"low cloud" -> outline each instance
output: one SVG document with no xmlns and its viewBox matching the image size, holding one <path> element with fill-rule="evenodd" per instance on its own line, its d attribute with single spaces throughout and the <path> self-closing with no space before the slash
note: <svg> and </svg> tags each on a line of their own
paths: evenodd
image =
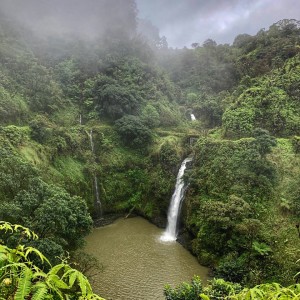
<svg viewBox="0 0 300 300">
<path fill-rule="evenodd" d="M 216 0 L 205 1 L 201 0 L 154 0 L 150 1 L 146 0 L 137 0 L 140 17 L 149 19 L 155 25 L 160 29 L 160 33 L 167 37 L 169 45 L 173 47 L 178 47 L 189 46 L 194 42 L 203 43 L 206 39 L 210 38 L 217 41 L 217 43 L 232 43 L 234 39 L 237 35 L 242 33 L 255 34 L 262 28 L 267 28 L 274 23 L 282 19 L 300 19 L 300 1 L 296 0 L 226 0 L 222 1 Z"/>
</svg>

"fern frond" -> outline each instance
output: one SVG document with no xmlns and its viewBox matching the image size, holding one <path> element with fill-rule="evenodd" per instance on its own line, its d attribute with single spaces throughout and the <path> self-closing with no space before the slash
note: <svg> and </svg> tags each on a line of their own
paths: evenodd
<svg viewBox="0 0 300 300">
<path fill-rule="evenodd" d="M 210 300 L 210 299 L 207 295 L 203 294 L 198 295 L 200 296 L 202 300 Z"/>
<path fill-rule="evenodd" d="M 69 277 L 69 287 L 71 288 L 74 284 L 77 278 L 77 274 L 74 272 L 73 271 Z"/>
<path fill-rule="evenodd" d="M 20 230 L 25 235 L 29 238 L 32 239 L 38 239 L 38 238 L 37 234 L 32 231 L 26 227 L 23 226 L 18 224 L 12 224 L 8 222 L 2 221 L 0 221 L 0 230 L 4 230 L 7 233 L 9 231 L 12 233 L 16 232 Z"/>
<path fill-rule="evenodd" d="M 7 260 L 8 258 L 7 253 L 8 255 L 9 251 L 8 247 L 1 245 L 0 246 L 0 262 L 3 262 Z"/>
<path fill-rule="evenodd" d="M 14 300 L 24 300 L 26 296 L 30 293 L 32 282 L 31 283 L 32 277 L 32 270 L 26 266 L 22 269 L 21 275 L 18 283 L 18 287 L 15 296 Z"/>
<path fill-rule="evenodd" d="M 48 293 L 48 289 L 46 284 L 42 282 L 39 282 L 35 284 L 32 290 L 33 290 L 32 298 L 30 299 L 35 300 L 44 300 L 46 296 Z"/>
<path fill-rule="evenodd" d="M 92 292 L 92 289 L 90 284 L 87 279 L 83 274 L 76 270 L 77 272 L 77 278 L 80 289 L 83 296 L 86 296 L 87 294 Z"/>
<path fill-rule="evenodd" d="M 10 231 L 13 233 L 14 231 L 12 226 L 13 225 L 8 222 L 2 221 L 0 221 L 0 230 L 4 230 L 5 232 Z"/>
<path fill-rule="evenodd" d="M 50 275 L 54 275 L 58 273 L 60 270 L 65 269 L 70 269 L 72 268 L 65 264 L 57 264 L 59 265 L 54 265 L 56 266 L 52 267 L 48 274 Z"/>
<path fill-rule="evenodd" d="M 14 272 L 17 271 L 18 269 L 22 269 L 28 266 L 24 263 L 11 263 L 9 264 L 8 264 L 0 268 L 0 271 L 7 271 L 5 272 L 14 271 Z"/>
<path fill-rule="evenodd" d="M 69 289 L 68 283 L 67 285 L 59 276 L 58 276 L 54 274 L 53 274 L 49 276 L 48 277 L 46 282 L 52 284 L 50 285 L 54 286 L 59 289 Z"/>
<path fill-rule="evenodd" d="M 74 284 L 77 279 L 77 281 L 79 286 L 82 294 L 84 296 L 92 292 L 92 289 L 90 284 L 86 277 L 79 271 L 71 268 L 71 269 L 66 272 L 63 276 L 62 278 L 66 278 L 69 277 L 69 281 L 68 279 L 70 289 Z"/>
<path fill-rule="evenodd" d="M 45 279 L 47 276 L 48 275 L 40 270 L 35 270 L 35 272 L 33 274 L 33 280 L 40 278 L 41 280 L 41 278 Z"/>
<path fill-rule="evenodd" d="M 64 300 L 64 296 L 63 294 L 61 290 L 60 292 L 60 289 L 56 287 L 56 286 L 52 281 L 48 280 L 45 283 L 49 290 L 50 290 L 51 294 L 55 294 L 59 299 Z"/>
<path fill-rule="evenodd" d="M 0 253 L 8 253 L 10 249 L 6 246 L 4 245 L 0 245 Z"/>
<path fill-rule="evenodd" d="M 51 265 L 48 259 L 37 249 L 33 247 L 27 247 L 23 250 L 25 251 L 25 255 L 24 255 L 26 259 L 28 259 L 28 255 L 33 253 L 39 257 L 42 263 L 44 263 L 45 260 L 51 267 Z"/>
</svg>

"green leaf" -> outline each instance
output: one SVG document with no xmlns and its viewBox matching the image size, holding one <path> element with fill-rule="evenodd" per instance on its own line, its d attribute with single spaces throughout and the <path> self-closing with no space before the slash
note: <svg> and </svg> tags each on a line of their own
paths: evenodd
<svg viewBox="0 0 300 300">
<path fill-rule="evenodd" d="M 204 294 L 200 294 L 201 299 L 206 300 L 210 300 L 210 298 L 206 295 Z"/>
<path fill-rule="evenodd" d="M 69 277 L 69 284 L 70 288 L 73 286 L 77 278 L 77 274 L 74 272 L 73 271 Z"/>
<path fill-rule="evenodd" d="M 69 287 L 64 281 L 59 278 L 59 276 L 55 275 L 53 275 L 53 274 L 49 276 L 47 280 L 47 284 L 48 283 L 52 282 L 51 283 L 52 286 L 55 286 L 55 288 L 62 289 L 69 289 Z"/>
<path fill-rule="evenodd" d="M 29 268 L 25 266 L 24 267 L 21 273 L 21 277 L 20 277 L 17 290 L 15 296 L 14 300 L 24 300 L 26 296 L 30 293 L 31 285 L 32 285 L 31 281 L 32 277 L 32 270 Z"/>
<path fill-rule="evenodd" d="M 26 247 L 25 252 L 25 258 L 27 259 L 29 254 L 35 253 L 33 254 L 36 254 L 41 260 L 43 264 L 45 260 L 51 267 L 51 265 L 48 259 L 37 249 L 33 247 Z"/>
<path fill-rule="evenodd" d="M 32 295 L 32 300 L 44 300 L 48 292 L 48 290 L 46 284 L 42 282 L 40 282 L 34 285 L 34 291 Z"/>
</svg>

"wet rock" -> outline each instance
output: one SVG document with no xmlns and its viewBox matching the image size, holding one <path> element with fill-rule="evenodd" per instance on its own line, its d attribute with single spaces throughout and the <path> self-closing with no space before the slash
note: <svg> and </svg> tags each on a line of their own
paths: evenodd
<svg viewBox="0 0 300 300">
<path fill-rule="evenodd" d="M 177 242 L 179 243 L 190 252 L 192 253 L 192 242 L 193 236 L 186 230 L 181 230 L 178 235 L 177 238 Z"/>
<path fill-rule="evenodd" d="M 124 217 L 124 215 L 122 214 L 108 214 L 96 219 L 94 219 L 94 227 L 101 227 L 106 226 L 111 224 L 116 220 L 119 218 Z"/>
</svg>

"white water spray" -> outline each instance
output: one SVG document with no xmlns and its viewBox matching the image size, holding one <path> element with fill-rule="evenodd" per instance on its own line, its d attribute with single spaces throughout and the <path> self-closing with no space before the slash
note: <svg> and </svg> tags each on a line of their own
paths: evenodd
<svg viewBox="0 0 300 300">
<path fill-rule="evenodd" d="M 194 114 L 190 114 L 191 118 L 191 121 L 196 121 L 196 118 Z"/>
<path fill-rule="evenodd" d="M 193 161 L 191 157 L 185 159 L 182 163 L 177 176 L 175 190 L 172 196 L 169 208 L 168 215 L 168 224 L 166 229 L 160 239 L 163 241 L 176 241 L 177 233 L 177 227 L 178 219 L 180 212 L 181 204 L 184 197 L 184 194 L 186 187 L 183 180 L 183 176 L 186 168 L 186 164 L 191 161 Z"/>
</svg>

